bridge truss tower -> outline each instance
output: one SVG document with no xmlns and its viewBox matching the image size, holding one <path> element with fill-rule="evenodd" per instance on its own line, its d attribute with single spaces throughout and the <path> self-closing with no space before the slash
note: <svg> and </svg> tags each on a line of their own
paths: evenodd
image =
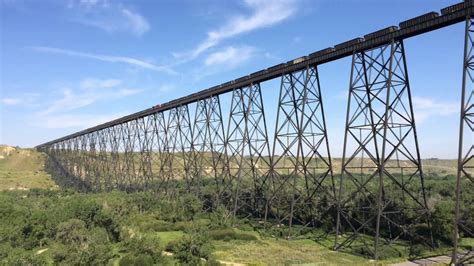
<svg viewBox="0 0 474 266">
<path fill-rule="evenodd" d="M 334 223 L 334 216 L 328 215 L 329 209 L 335 206 L 335 190 L 329 146 L 318 72 L 317 66 L 309 66 L 303 70 L 283 75 L 281 79 L 280 91 L 273 146 L 271 180 L 270 189 L 271 193 L 269 204 L 266 209 L 265 222 L 269 219 L 277 220 L 271 224 L 284 224 L 288 226 L 287 238 L 291 238 L 292 234 L 296 235 L 308 228 L 321 227 L 322 222 L 326 221 L 331 227 Z M 297 230 L 292 231 L 294 224 L 299 225 Z"/>
<path fill-rule="evenodd" d="M 267 128 L 260 84 L 256 83 L 239 89 L 232 90 L 232 99 L 226 137 L 226 169 L 224 175 L 224 187 L 222 191 L 222 198 L 224 198 L 233 214 L 246 217 L 251 216 L 258 217 L 262 217 L 263 212 L 267 197 L 265 194 L 270 167 L 270 154 Z M 246 191 L 242 190 L 243 185 L 253 188 Z"/>
<path fill-rule="evenodd" d="M 474 81 L 474 19 L 468 16 L 466 20 L 463 66 L 463 74 L 461 98 L 458 161 L 456 185 L 455 226 L 453 240 L 454 238 L 454 250 L 452 260 L 453 264 L 467 264 L 474 263 L 474 249 L 466 250 L 462 245 L 462 237 L 474 237 L 474 225 L 472 221 L 474 214 L 474 204 L 471 200 L 474 186 L 474 158 Z"/>
<path fill-rule="evenodd" d="M 225 156 L 225 137 L 220 100 L 219 96 L 214 96 L 198 101 L 196 105 L 195 120 L 193 129 L 194 165 L 196 170 L 195 175 L 197 186 L 197 194 L 202 201 L 207 211 L 214 207 L 214 202 L 219 202 L 218 198 L 223 185 L 223 175 L 225 168 L 226 157 Z M 211 187 L 214 186 L 214 189 L 210 189 L 210 194 L 202 191 L 206 187 Z"/>
<path fill-rule="evenodd" d="M 389 44 L 353 54 L 344 141 L 341 176 L 339 182 L 337 234 L 335 244 L 337 250 L 351 245 L 351 249 L 377 259 L 384 250 L 392 248 L 394 241 L 402 240 L 425 244 L 432 246 L 432 239 L 423 238 L 412 225 L 422 222 L 426 224 L 427 230 L 430 230 L 429 215 L 424 187 L 423 173 L 421 163 L 403 42 L 395 40 Z"/>
</svg>

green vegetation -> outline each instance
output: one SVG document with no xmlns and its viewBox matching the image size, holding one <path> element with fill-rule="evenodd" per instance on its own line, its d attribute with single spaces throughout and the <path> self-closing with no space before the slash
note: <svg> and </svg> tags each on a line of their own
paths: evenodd
<svg viewBox="0 0 474 266">
<path fill-rule="evenodd" d="M 0 190 L 26 190 L 32 188 L 54 188 L 56 186 L 49 174 L 44 171 L 45 155 L 37 152 L 32 149 L 23 149 L 2 145 L 0 145 Z"/>
<path fill-rule="evenodd" d="M 209 203 L 184 193 L 165 198 L 151 192 L 137 192 L 129 193 L 114 191 L 106 193 L 92 193 L 86 194 L 64 189 L 55 189 L 50 177 L 43 172 L 43 156 L 32 150 L 14 150 L 0 160 L 0 173 L 9 172 L 14 173 L 25 189 L 12 189 L 3 183 L 5 176 L 0 176 L 0 180 L 4 190 L 0 194 L 0 265 L 175 265 L 214 265 L 229 263 L 236 263 L 256 265 L 283 265 L 311 263 L 326 264 L 367 264 L 372 263 L 362 250 L 357 250 L 357 245 L 342 252 L 331 251 L 335 235 L 316 230 L 309 230 L 295 223 L 292 231 L 300 233 L 290 240 L 283 239 L 288 229 L 286 224 L 275 225 L 265 229 L 258 220 L 246 218 L 232 219 L 231 213 L 221 205 L 212 212 L 204 211 Z M 454 176 L 436 172 L 427 176 L 425 181 L 429 205 L 432 210 L 431 226 L 438 249 L 431 251 L 420 245 L 411 245 L 403 238 L 382 251 L 381 265 L 409 259 L 448 253 L 453 232 Z M 474 213 L 474 193 L 464 193 L 463 198 L 463 207 L 468 213 Z M 27 170 L 45 174 L 37 175 L 36 183 L 20 176 Z M 474 246 L 474 238 L 463 238 L 460 245 L 468 250 Z M 473 215 L 465 217 L 465 222 L 474 225 Z M 326 227 L 329 221 L 320 221 Z M 26 164 L 32 157 L 34 161 Z"/>
</svg>

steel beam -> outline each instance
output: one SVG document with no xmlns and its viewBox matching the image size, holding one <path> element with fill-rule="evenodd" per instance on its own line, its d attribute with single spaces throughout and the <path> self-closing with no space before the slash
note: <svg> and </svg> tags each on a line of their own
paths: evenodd
<svg viewBox="0 0 474 266">
<path fill-rule="evenodd" d="M 420 156 L 404 49 L 402 41 L 392 41 L 392 43 L 367 51 L 355 53 L 353 57 L 344 142 L 341 177 L 339 187 L 336 249 L 349 246 L 377 259 L 384 249 L 392 248 L 391 244 L 399 239 L 432 246 L 432 237 L 421 236 L 412 225 L 424 223 L 430 232 L 429 216 L 424 187 L 424 182 Z M 372 245 L 367 240 L 368 236 L 375 240 Z M 346 232 L 348 237 L 341 237 Z"/>
<path fill-rule="evenodd" d="M 223 182 L 223 178 L 225 166 L 225 145 L 224 147 L 225 137 L 219 96 L 214 96 L 209 98 L 204 99 L 197 102 L 195 115 L 193 132 L 194 162 L 196 170 L 194 174 L 197 181 L 197 195 L 202 200 L 206 210 L 210 210 L 219 201 L 218 197 L 220 193 Z M 203 193 L 201 189 L 205 186 L 211 187 L 206 191 L 211 191 L 209 196 L 209 192 Z"/>
<path fill-rule="evenodd" d="M 265 222 L 269 219 L 276 219 L 275 224 L 286 224 L 288 228 L 287 237 L 292 237 L 292 224 L 299 224 L 299 231 L 309 227 L 321 226 L 322 222 L 330 220 L 329 225 L 335 224 L 328 212 L 330 208 L 335 206 L 335 190 L 324 112 L 317 68 L 312 66 L 300 71 L 282 75 L 272 158 L 271 185 L 271 193 L 269 205 L 266 209 Z"/>
<path fill-rule="evenodd" d="M 456 265 L 461 264 L 474 264 L 474 248 L 467 248 L 462 245 L 462 239 L 465 237 L 474 237 L 474 224 L 472 223 L 474 212 L 474 208 L 469 199 L 469 194 L 472 195 L 474 187 L 474 158 L 474 78 L 474 20 L 469 15 L 466 19 L 464 52 L 463 65 L 463 74 L 461 100 L 459 139 L 458 162 L 456 184 L 456 198 L 454 228 L 454 234 L 453 238 L 454 246 L 452 259 L 452 263 Z"/>
<path fill-rule="evenodd" d="M 257 217 L 262 216 L 266 200 L 263 194 L 262 188 L 264 188 L 270 167 L 269 157 L 270 153 L 265 117 L 260 85 L 258 84 L 253 84 L 245 88 L 234 90 L 232 94 L 232 101 L 225 145 L 226 145 L 226 166 L 223 189 L 221 193 L 220 199 L 228 203 L 228 207 L 234 215 L 248 216 L 252 215 Z"/>
</svg>

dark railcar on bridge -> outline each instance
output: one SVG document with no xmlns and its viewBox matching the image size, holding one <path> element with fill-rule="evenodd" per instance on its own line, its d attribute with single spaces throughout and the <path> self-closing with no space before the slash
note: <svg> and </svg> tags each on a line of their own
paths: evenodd
<svg viewBox="0 0 474 266">
<path fill-rule="evenodd" d="M 281 64 L 276 65 L 266 69 L 268 70 L 266 71 L 270 72 L 281 68 L 285 66 L 286 65 L 285 63 L 281 63 Z"/>
<path fill-rule="evenodd" d="M 242 77 L 241 77 L 237 79 L 233 80 L 236 82 L 234 83 L 238 83 L 248 79 L 248 76 L 244 76 Z"/>
<path fill-rule="evenodd" d="M 356 44 L 360 43 L 364 41 L 364 38 L 360 37 L 353 39 L 349 41 L 344 42 L 337 45 L 335 45 L 335 49 L 337 50 L 346 48 Z"/>
<path fill-rule="evenodd" d="M 461 3 L 455 4 L 451 6 L 441 9 L 441 14 L 445 15 L 453 13 L 464 9 L 465 8 L 472 6 L 473 6 L 474 1 L 470 0 L 469 1 L 465 1 Z"/>
<path fill-rule="evenodd" d="M 289 61 L 287 61 L 286 65 L 288 66 L 292 66 L 291 65 L 300 63 L 306 60 L 307 58 L 307 56 L 303 56 Z"/>
<path fill-rule="evenodd" d="M 399 26 L 401 29 L 412 26 L 429 21 L 433 19 L 438 17 L 438 13 L 436 12 L 430 12 L 423 15 L 407 20 L 399 23 Z"/>
<path fill-rule="evenodd" d="M 251 74 L 250 75 L 251 78 L 253 78 L 261 75 L 267 73 L 267 70 L 265 69 L 263 70 L 262 70 L 255 72 Z"/>
<path fill-rule="evenodd" d="M 234 83 L 232 82 L 234 81 L 227 81 L 229 82 L 222 83 L 221 86 L 224 87 L 228 86 Z"/>
<path fill-rule="evenodd" d="M 316 52 L 314 52 L 310 54 L 309 55 L 310 58 L 314 58 L 318 57 L 334 52 L 336 49 L 332 47 L 328 47 L 330 48 L 326 48 L 322 50 L 320 50 Z"/>
<path fill-rule="evenodd" d="M 396 26 L 392 26 L 385 28 L 365 35 L 364 34 L 364 39 L 367 40 L 376 38 L 381 37 L 394 32 L 398 30 L 398 27 Z"/>
<path fill-rule="evenodd" d="M 204 92 L 211 92 L 211 96 L 213 91 L 218 89 L 219 87 L 220 89 L 220 85 L 215 85 L 217 86 L 214 86 L 208 89 L 204 90 Z"/>
</svg>

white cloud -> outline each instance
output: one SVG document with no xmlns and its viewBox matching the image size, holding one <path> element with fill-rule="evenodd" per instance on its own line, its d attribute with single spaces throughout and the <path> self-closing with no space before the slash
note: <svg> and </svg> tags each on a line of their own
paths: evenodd
<svg viewBox="0 0 474 266">
<path fill-rule="evenodd" d="M 32 125 L 40 127 L 52 129 L 67 128 L 86 128 L 101 124 L 114 119 L 124 116 L 127 113 L 120 113 L 118 114 L 109 114 L 105 115 L 91 114 L 57 114 L 51 115 L 49 114 L 36 116 L 35 121 L 32 121 Z"/>
<path fill-rule="evenodd" d="M 79 84 L 79 89 L 63 88 L 61 97 L 53 101 L 48 108 L 38 113 L 38 114 L 43 116 L 50 114 L 74 110 L 87 106 L 99 101 L 106 100 L 116 99 L 140 93 L 143 90 L 121 88 L 117 87 L 122 83 L 120 80 L 110 79 L 106 79 L 102 80 L 98 79 L 84 79 Z M 109 88 L 106 90 L 102 89 L 104 88 Z"/>
<path fill-rule="evenodd" d="M 456 102 L 444 102 L 424 97 L 413 97 L 413 101 L 415 117 L 417 123 L 421 123 L 431 118 L 438 117 L 445 117 L 457 114 L 459 113 L 460 105 Z"/>
<path fill-rule="evenodd" d="M 115 87 L 123 83 L 121 82 L 123 81 L 116 79 L 103 79 L 105 80 L 90 78 L 89 78 L 82 80 L 80 83 L 80 87 L 84 89 L 95 88 L 106 88 Z"/>
<path fill-rule="evenodd" d="M 163 84 L 165 85 L 161 85 L 159 88 L 159 91 L 164 93 L 175 89 L 175 86 L 173 85 L 167 84 Z"/>
<path fill-rule="evenodd" d="M 242 15 L 235 16 L 228 20 L 222 27 L 208 32 L 206 39 L 189 52 L 185 53 L 174 53 L 174 57 L 188 57 L 188 60 L 193 59 L 197 57 L 208 49 L 217 45 L 223 40 L 245 33 L 262 28 L 271 26 L 284 20 L 295 14 L 297 9 L 296 0 L 245 0 L 244 2 L 247 7 L 251 10 L 251 14 L 246 16 Z"/>
<path fill-rule="evenodd" d="M 18 105 L 22 103 L 22 100 L 18 98 L 2 98 L 1 100 L 0 98 L 0 102 L 5 105 L 9 105 L 11 106 Z"/>
<path fill-rule="evenodd" d="M 4 105 L 11 106 L 15 106 L 32 107 L 36 105 L 37 105 L 38 99 L 40 95 L 37 93 L 17 93 L 4 98 L 0 98 L 0 103 Z"/>
<path fill-rule="evenodd" d="M 106 62 L 115 63 L 122 63 L 143 68 L 158 71 L 164 72 L 170 74 L 177 74 L 167 66 L 160 66 L 141 60 L 129 57 L 119 56 L 114 56 L 97 54 L 87 53 L 58 48 L 50 47 L 36 46 L 31 48 L 36 51 L 48 53 L 61 54 L 71 56 L 81 57 L 93 59 Z"/>
<path fill-rule="evenodd" d="M 136 34 L 141 35 L 146 32 L 150 29 L 150 27 L 148 23 L 144 17 L 137 13 L 125 8 L 124 9 L 123 7 L 122 12 L 126 18 L 128 18 L 129 24 L 130 22 L 130 27 Z"/>
<path fill-rule="evenodd" d="M 220 51 L 212 53 L 208 55 L 204 62 L 206 66 L 212 66 L 224 64 L 229 67 L 234 67 L 243 63 L 249 60 L 253 56 L 255 49 L 251 47 L 243 47 L 237 48 L 230 46 Z"/>
<path fill-rule="evenodd" d="M 128 7 L 126 7 L 122 4 L 118 3 L 114 3 L 106 0 L 79 0 L 77 1 L 71 0 L 67 6 L 73 13 L 71 14 L 72 20 L 82 24 L 96 27 L 109 32 L 128 32 L 138 36 L 140 36 L 150 30 L 150 25 L 144 16 Z"/>
</svg>

